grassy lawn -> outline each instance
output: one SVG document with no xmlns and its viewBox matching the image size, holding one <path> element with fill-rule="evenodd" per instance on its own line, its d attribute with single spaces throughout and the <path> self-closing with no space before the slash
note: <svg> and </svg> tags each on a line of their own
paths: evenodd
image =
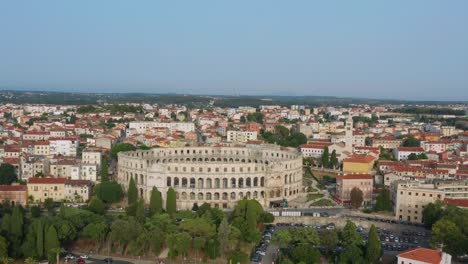
<svg viewBox="0 0 468 264">
<path fill-rule="evenodd" d="M 323 171 L 322 171 L 318 169 L 313 169 L 312 174 L 313 172 L 313 174 L 318 180 L 322 180 L 324 177 L 324 176 L 328 176 L 330 178 L 336 178 L 336 174 L 334 173 Z"/>
<path fill-rule="evenodd" d="M 319 200 L 311 204 L 311 206 L 332 206 L 336 205 L 330 200 L 328 199 L 323 199 Z"/>
<path fill-rule="evenodd" d="M 307 201 L 315 200 L 316 199 L 321 198 L 325 195 L 318 193 L 309 193 L 307 197 Z"/>
</svg>

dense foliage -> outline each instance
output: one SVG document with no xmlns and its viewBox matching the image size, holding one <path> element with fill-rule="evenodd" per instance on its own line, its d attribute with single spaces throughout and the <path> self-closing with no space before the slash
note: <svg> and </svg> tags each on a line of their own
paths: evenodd
<svg viewBox="0 0 468 264">
<path fill-rule="evenodd" d="M 307 143 L 307 137 L 302 133 L 298 133 L 296 132 L 290 133 L 289 129 L 283 126 L 279 125 L 276 125 L 274 133 L 270 132 L 264 132 L 262 135 L 265 140 L 269 143 L 275 143 L 282 146 L 293 147 L 297 147 L 303 144 Z"/>
<path fill-rule="evenodd" d="M 15 167 L 10 164 L 6 163 L 4 163 L 0 165 L 0 184 L 3 185 L 9 185 L 12 183 L 17 181 L 17 177 L 15 169 Z"/>
<path fill-rule="evenodd" d="M 433 247 L 443 247 L 443 250 L 455 256 L 464 254 L 468 254 L 468 211 L 449 205 L 444 205 L 440 200 L 435 203 L 431 203 L 426 206 L 423 211 L 423 222 L 427 228 L 432 230 L 432 235 L 431 242 Z"/>
<path fill-rule="evenodd" d="M 414 114 L 435 115 L 455 115 L 460 116 L 465 115 L 465 111 L 463 110 L 459 110 L 448 108 L 442 108 L 422 107 L 406 107 L 402 108 L 398 108 L 393 110 L 395 112 L 405 113 Z"/>
</svg>

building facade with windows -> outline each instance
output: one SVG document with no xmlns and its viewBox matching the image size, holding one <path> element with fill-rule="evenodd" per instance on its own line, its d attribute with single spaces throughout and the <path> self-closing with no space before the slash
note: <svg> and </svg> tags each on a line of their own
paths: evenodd
<svg viewBox="0 0 468 264">
<path fill-rule="evenodd" d="M 231 208 L 235 206 L 236 202 L 244 198 L 258 200 L 262 206 L 268 207 L 274 202 L 296 198 L 302 189 L 302 157 L 297 150 L 270 145 L 248 145 L 244 147 L 194 147 L 172 148 L 157 148 L 149 150 L 140 150 L 128 152 L 122 152 L 118 154 L 118 180 L 126 189 L 132 177 L 135 181 L 140 194 L 148 204 L 151 190 L 156 185 L 165 200 L 167 191 L 171 186 L 177 192 L 177 205 L 179 209 L 191 209 L 195 202 L 199 205 L 209 202 L 213 207 L 226 208 Z"/>
<path fill-rule="evenodd" d="M 395 215 L 398 220 L 417 223 L 422 223 L 422 214 L 424 209 L 429 203 L 433 203 L 438 200 L 443 201 L 445 197 L 444 190 L 438 189 L 431 183 L 425 183 L 410 181 L 396 181 L 391 184 L 390 193 L 394 208 Z"/>
</svg>

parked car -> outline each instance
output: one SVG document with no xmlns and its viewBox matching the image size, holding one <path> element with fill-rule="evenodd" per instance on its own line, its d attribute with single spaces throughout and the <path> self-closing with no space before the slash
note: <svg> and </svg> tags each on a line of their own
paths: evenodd
<svg viewBox="0 0 468 264">
<path fill-rule="evenodd" d="M 79 257 L 76 261 L 76 264 L 85 264 L 86 263 L 85 259 L 84 259 L 80 257 L 80 259 Z"/>
<path fill-rule="evenodd" d="M 106 263 L 113 263 L 113 259 L 111 258 L 105 258 L 103 261 Z"/>
</svg>

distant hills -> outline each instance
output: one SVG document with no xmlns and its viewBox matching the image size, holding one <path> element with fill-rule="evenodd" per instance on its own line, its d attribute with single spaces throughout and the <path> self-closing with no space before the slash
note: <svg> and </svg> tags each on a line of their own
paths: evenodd
<svg viewBox="0 0 468 264">
<path fill-rule="evenodd" d="M 438 105 L 461 104 L 467 104 L 467 101 L 412 101 L 379 99 L 351 98 L 328 96 L 271 96 L 267 95 L 257 96 L 243 96 L 207 95 L 173 94 L 125 93 L 99 93 L 67 92 L 39 91 L 24 91 L 4 90 L 0 92 L 0 103 L 31 104 L 61 104 L 80 105 L 110 103 L 140 103 L 179 104 L 193 106 L 214 105 L 212 106 L 227 107 L 250 106 L 256 107 L 260 105 L 280 105 L 284 106 L 294 104 L 316 106 L 344 106 L 364 104 L 373 105 Z"/>
</svg>

